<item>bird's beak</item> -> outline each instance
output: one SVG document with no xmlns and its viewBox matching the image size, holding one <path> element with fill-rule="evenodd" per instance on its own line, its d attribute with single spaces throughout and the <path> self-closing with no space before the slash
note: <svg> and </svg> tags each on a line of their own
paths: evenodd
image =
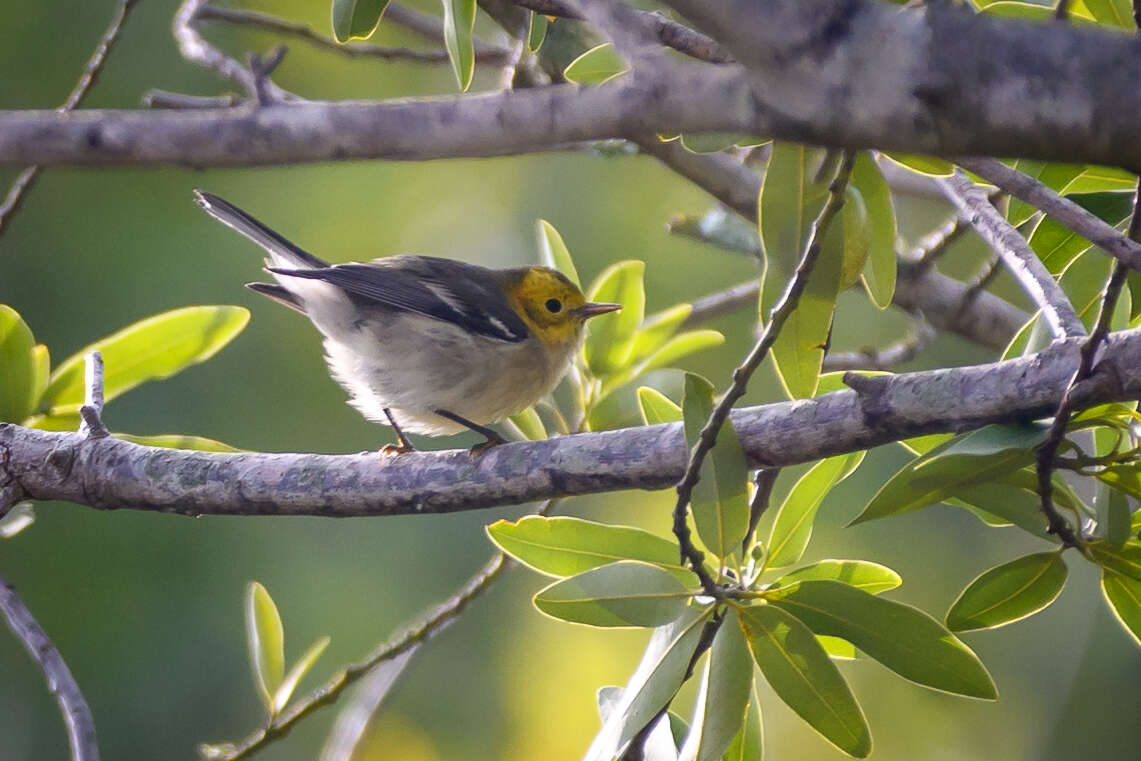
<svg viewBox="0 0 1141 761">
<path fill-rule="evenodd" d="M 620 310 L 623 305 L 611 303 L 587 303 L 574 310 L 576 316 L 586 319 L 596 316 Z"/>
</svg>

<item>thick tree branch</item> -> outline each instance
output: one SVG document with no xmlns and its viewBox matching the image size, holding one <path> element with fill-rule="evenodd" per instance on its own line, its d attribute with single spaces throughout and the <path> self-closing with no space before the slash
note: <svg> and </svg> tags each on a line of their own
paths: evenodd
<svg viewBox="0 0 1141 761">
<path fill-rule="evenodd" d="M 947 197 L 965 219 L 998 255 L 1023 290 L 1042 312 L 1055 337 L 1085 336 L 1085 328 L 1066 295 L 1028 243 L 990 202 L 983 189 L 957 170 L 954 175 L 940 181 Z"/>
<path fill-rule="evenodd" d="M 96 732 L 91 711 L 78 685 L 58 650 L 24 604 L 14 587 L 6 580 L 0 576 L 0 611 L 11 630 L 43 672 L 48 684 L 48 689 L 56 698 L 67 730 L 72 761 L 98 761 L 99 757 Z"/>
<path fill-rule="evenodd" d="M 10 504 L 21 499 L 60 499 L 100 509 L 140 509 L 188 515 L 225 514 L 356 516 L 451 512 L 527 502 L 546 498 L 638 488 L 659 489 L 674 485 L 683 473 L 687 454 L 679 424 L 640 427 L 498 446 L 473 461 L 465 450 L 416 453 L 381 461 L 374 455 L 207 453 L 144 447 L 110 437 L 92 441 L 77 434 L 40 431 L 3 423 L 0 427 L 0 484 L 7 485 Z M 848 390 L 813 399 L 736 410 L 731 418 L 753 467 L 780 467 L 938 431 L 966 431 L 988 424 L 1041 418 L 1054 413 L 1077 365 L 1080 339 L 1057 342 L 1040 354 L 994 364 L 902 374 L 869 380 L 875 391 L 862 397 Z M 1073 409 L 1110 401 L 1141 399 L 1141 329 L 1110 335 L 1102 362 L 1092 376 L 1073 391 Z"/>
</svg>

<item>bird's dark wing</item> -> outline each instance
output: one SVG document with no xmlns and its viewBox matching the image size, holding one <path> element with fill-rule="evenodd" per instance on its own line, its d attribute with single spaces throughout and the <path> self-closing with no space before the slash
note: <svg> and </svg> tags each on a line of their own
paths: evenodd
<svg viewBox="0 0 1141 761">
<path fill-rule="evenodd" d="M 506 342 L 521 342 L 530 335 L 526 323 L 505 303 L 500 286 L 492 272 L 485 268 L 429 257 L 399 256 L 368 264 L 350 263 L 323 268 L 294 270 L 269 268 L 274 274 L 320 280 L 340 288 L 355 299 L 405 310 L 455 324 L 474 333 Z"/>
</svg>

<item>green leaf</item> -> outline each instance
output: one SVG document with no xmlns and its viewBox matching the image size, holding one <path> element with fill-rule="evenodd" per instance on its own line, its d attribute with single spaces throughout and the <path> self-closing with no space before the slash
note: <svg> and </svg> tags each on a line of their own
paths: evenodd
<svg viewBox="0 0 1141 761">
<path fill-rule="evenodd" d="M 1141 582 L 1141 544 L 1131 542 L 1119 549 L 1105 542 L 1090 542 L 1086 547 L 1090 556 L 1099 566 L 1136 581 Z"/>
<path fill-rule="evenodd" d="M 73 411 L 56 415 L 36 415 L 27 419 L 22 423 L 27 427 L 41 430 L 54 431 L 78 431 L 81 421 L 78 411 Z"/>
<path fill-rule="evenodd" d="M 1116 619 L 1129 632 L 1136 644 L 1141 645 L 1141 580 L 1116 573 L 1108 569 L 1103 569 L 1101 579 L 1102 592 Z"/>
<path fill-rule="evenodd" d="M 834 637 L 826 635 L 816 635 L 817 640 L 830 658 L 844 660 L 854 660 L 860 657 L 859 651 L 848 641 L 838 637 Z"/>
<path fill-rule="evenodd" d="M 820 182 L 817 177 L 822 155 L 821 151 L 798 144 L 775 141 L 762 182 L 758 205 L 760 238 L 765 262 L 765 279 L 775 281 L 775 292 L 762 300 L 761 309 L 763 317 L 767 318 L 767 312 L 779 295 L 785 281 L 792 274 L 799 259 L 812 222 L 822 209 L 827 198 L 827 178 Z"/>
<path fill-rule="evenodd" d="M 772 605 L 784 609 L 801 620 L 815 633 L 840 637 L 850 642 L 860 650 L 902 676 L 919 684 L 957 694 L 989 700 L 998 696 L 992 679 L 975 654 L 936 620 L 915 608 L 875 596 L 851 586 L 836 581 L 804 581 L 770 591 L 766 597 Z"/>
<path fill-rule="evenodd" d="M 32 410 L 38 409 L 40 405 L 40 400 L 48 385 L 51 376 L 50 353 L 47 346 L 38 343 L 33 350 L 33 359 L 35 370 L 32 380 Z"/>
<path fill-rule="evenodd" d="M 245 615 L 248 646 L 255 684 L 263 703 L 271 716 L 276 714 L 274 695 L 282 684 L 284 675 L 284 640 L 283 627 L 277 608 L 265 587 L 257 582 L 250 582 L 247 588 Z"/>
<path fill-rule="evenodd" d="M 1097 250 L 1089 248 L 1068 264 L 1059 279 L 1059 284 L 1070 299 L 1078 315 L 1087 329 L 1092 328 L 1100 311 L 1102 291 L 1114 261 Z M 1121 309 L 1128 309 L 1124 292 L 1118 304 L 1118 311 L 1111 322 L 1111 328 L 1119 327 Z"/>
<path fill-rule="evenodd" d="M 22 502 L 16 504 L 5 514 L 0 518 L 0 539 L 8 539 L 15 536 L 35 522 L 35 511 L 32 502 Z"/>
<path fill-rule="evenodd" d="M 893 162 L 905 168 L 917 173 L 935 177 L 947 177 L 954 173 L 955 166 L 950 162 L 936 157 L 895 152 L 886 152 L 882 154 Z"/>
<path fill-rule="evenodd" d="M 477 4 L 477 0 L 441 0 L 443 5 L 445 45 L 459 89 L 463 92 L 467 91 L 472 81 L 474 70 L 474 49 L 472 40 Z"/>
<path fill-rule="evenodd" d="M 820 504 L 833 487 L 853 472 L 863 460 L 865 452 L 861 451 L 821 460 L 800 478 L 790 491 L 780 507 L 772 526 L 767 544 L 768 552 L 766 567 L 775 568 L 791 565 L 800 560 L 811 538 L 812 526 Z"/>
<path fill-rule="evenodd" d="M 342 44 L 354 39 L 368 39 L 375 31 L 390 0 L 332 0 L 332 26 L 335 39 Z"/>
<path fill-rule="evenodd" d="M 572 257 L 563 239 L 554 226 L 547 220 L 539 219 L 537 229 L 539 241 L 541 260 L 544 265 L 560 272 L 573 282 L 577 286 L 581 288 L 579 277 Z"/>
<path fill-rule="evenodd" d="M 195 306 L 165 312 L 132 324 L 113 334 L 84 348 L 64 361 L 54 372 L 41 400 L 40 409 L 55 415 L 78 411 L 84 400 L 84 356 L 93 351 L 101 351 L 104 362 L 105 401 L 110 401 L 144 382 L 170 377 L 189 366 L 207 360 L 224 347 L 244 329 L 249 320 L 249 310 L 234 306 Z"/>
<path fill-rule="evenodd" d="M 677 621 L 656 629 L 637 668 L 586 754 L 583 761 L 611 761 L 650 720 L 672 700 L 684 679 L 706 623 L 713 611 L 711 606 L 703 609 L 689 607 Z"/>
<path fill-rule="evenodd" d="M 738 732 L 745 724 L 752 682 L 753 668 L 750 652 L 734 610 L 728 609 L 715 637 L 701 680 L 690 731 L 680 752 L 679 761 L 719 761 Z"/>
<path fill-rule="evenodd" d="M 274 714 L 280 713 L 286 706 L 301 679 L 310 671 L 330 643 L 331 637 L 323 636 L 314 642 L 294 665 L 285 677 L 273 696 Z"/>
<path fill-rule="evenodd" d="M 612 373 L 625 367 L 631 357 L 632 339 L 643 320 L 645 300 L 645 294 L 643 281 L 644 261 L 628 260 L 611 265 L 597 277 L 587 294 L 588 301 L 618 303 L 622 305 L 622 310 L 592 318 L 587 325 L 584 352 L 586 364 L 592 374 L 599 377 Z"/>
<path fill-rule="evenodd" d="M 680 137 L 680 143 L 689 152 L 700 154 L 718 153 L 732 147 L 746 137 L 738 133 L 719 133 L 687 134 L 683 133 Z"/>
<path fill-rule="evenodd" d="M 1137 183 L 1137 176 L 1120 168 L 1088 165 L 1079 176 L 1065 187 L 1061 192 L 1067 195 L 1071 194 L 1094 193 L 1105 191 L 1132 191 Z"/>
<path fill-rule="evenodd" d="M 1083 165 L 1044 162 L 1026 159 L 1015 159 L 1011 164 L 1012 168 L 1037 180 L 1052 189 L 1059 192 L 1083 172 Z M 1027 221 L 1037 212 L 1037 208 L 1011 196 L 1006 214 L 1007 220 L 1016 227 Z"/>
<path fill-rule="evenodd" d="M 35 350 L 36 345 L 31 330 L 17 312 L 9 306 L 0 304 L 0 388 L 0 422 L 22 422 L 33 410 L 38 388 L 37 374 L 41 365 Z"/>
<path fill-rule="evenodd" d="M 667 711 L 667 715 L 654 722 L 642 747 L 642 761 L 677 761 L 677 746 L 680 741 L 675 739 L 675 722 L 685 724 L 683 720 L 672 711 Z M 624 691 L 620 686 L 600 687 L 596 696 L 600 717 L 604 723 L 610 719 L 621 700 Z"/>
<path fill-rule="evenodd" d="M 652 388 L 643 386 L 637 389 L 637 396 L 643 421 L 647 425 L 682 421 L 682 412 L 681 407 L 657 390 Z"/>
<path fill-rule="evenodd" d="M 492 542 L 519 562 L 541 573 L 556 577 L 568 577 L 622 560 L 636 560 L 655 565 L 668 571 L 684 583 L 689 584 L 697 578 L 679 564 L 678 544 L 638 528 L 606 524 L 570 517 L 526 516 L 515 522 L 500 520 L 487 527 L 486 531 Z"/>
<path fill-rule="evenodd" d="M 860 191 L 849 183 L 845 189 L 845 202 L 838 217 L 834 218 L 832 224 L 841 224 L 843 232 L 841 237 L 843 253 L 838 290 L 843 291 L 854 285 L 860 278 L 868 259 L 871 242 L 871 232 L 867 206 Z"/>
<path fill-rule="evenodd" d="M 547 438 L 547 433 L 541 418 L 533 406 L 509 417 L 510 423 L 516 427 L 521 435 L 528 441 L 542 440 Z"/>
<path fill-rule="evenodd" d="M 890 568 L 870 561 L 828 559 L 806 566 L 783 575 L 768 585 L 770 589 L 788 586 L 801 581 L 816 580 L 829 580 L 844 583 L 872 594 L 877 594 L 898 587 L 902 582 L 901 577 Z"/>
<path fill-rule="evenodd" d="M 996 516 L 1007 524 L 1012 524 L 1038 537 L 1052 541 L 1058 540 L 1047 532 L 1047 523 L 1040 509 L 1040 498 L 1035 488 L 1027 488 L 1023 485 L 1004 480 L 977 484 L 967 483 L 954 489 L 953 498 L 945 500 L 950 504 L 976 510 L 991 516 Z M 985 522 L 985 515 L 978 515 Z"/>
<path fill-rule="evenodd" d="M 645 320 L 635 333 L 631 350 L 631 355 L 634 360 L 641 360 L 656 352 L 674 336 L 681 325 L 689 316 L 692 311 L 692 305 L 683 303 L 649 316 Z"/>
<path fill-rule="evenodd" d="M 725 338 L 720 332 L 713 330 L 696 330 L 684 332 L 671 338 L 662 346 L 648 357 L 614 373 L 605 380 L 601 387 L 600 397 L 604 397 L 619 388 L 656 369 L 668 366 L 683 357 L 696 352 L 724 344 Z"/>
<path fill-rule="evenodd" d="M 1033 462 L 1035 448 L 1045 439 L 1046 427 L 1038 424 L 991 425 L 970 433 L 959 436 L 917 458 L 893 475 L 875 495 L 861 514 L 852 521 L 851 525 L 878 518 L 916 510 L 944 500 L 978 484 L 999 479 Z"/>
<path fill-rule="evenodd" d="M 1029 237 L 1030 245 L 1052 274 L 1060 273 L 1080 254 L 1090 248 L 1091 244 L 1085 239 L 1060 224 L 1051 217 L 1045 217 L 1035 228 Z M 1070 196 L 1069 199 L 1112 226 L 1120 226 L 1128 217 L 1131 212 L 1131 193 L 1105 192 Z"/>
<path fill-rule="evenodd" d="M 532 600 L 536 608 L 554 618 L 601 627 L 625 627 L 630 626 L 651 627 L 663 625 L 677 618 L 686 607 L 690 594 L 677 578 L 657 566 L 637 561 L 625 560 L 589 570 L 575 576 L 558 581 L 538 592 Z"/>
<path fill-rule="evenodd" d="M 546 15 L 534 12 L 530 12 L 527 43 L 529 53 L 536 53 L 540 48 L 546 36 L 549 24 L 549 21 Z"/>
<path fill-rule="evenodd" d="M 749 518 L 747 465 L 744 453 L 731 421 L 727 418 L 717 438 L 716 444 L 705 458 L 700 471 L 700 479 L 692 491 L 691 506 L 697 531 L 704 545 L 719 558 L 726 558 L 738 551 L 747 532 Z M 687 447 L 692 449 L 713 409 L 713 388 L 709 380 L 687 372 L 682 406 Z"/>
<path fill-rule="evenodd" d="M 879 309 L 886 309 L 891 303 L 894 295 L 897 273 L 897 258 L 895 252 L 897 224 L 890 188 L 870 152 L 862 151 L 857 156 L 853 166 L 850 182 L 860 193 L 866 207 L 870 236 L 868 261 L 863 270 L 863 281 L 869 296 Z"/>
<path fill-rule="evenodd" d="M 1124 547 L 1131 534 L 1131 511 L 1126 496 L 1118 490 L 1107 487 L 1107 508 L 1105 541 L 1108 545 L 1119 550 Z"/>
<path fill-rule="evenodd" d="M 116 438 L 144 446 L 212 452 L 238 452 L 245 451 L 221 442 L 208 438 L 190 435 L 173 434 L 147 435 L 141 436 L 116 432 L 112 434 Z"/>
<path fill-rule="evenodd" d="M 754 683 L 751 689 L 743 726 L 732 739 L 721 761 L 763 761 L 763 725 L 759 699 Z"/>
<path fill-rule="evenodd" d="M 569 64 L 564 71 L 565 80 L 581 85 L 600 85 L 623 74 L 628 70 L 628 66 L 611 43 L 604 43 L 588 50 L 580 55 Z"/>
<path fill-rule="evenodd" d="M 871 751 L 871 738 L 865 717 L 844 679 L 807 626 L 791 614 L 772 605 L 759 605 L 740 609 L 739 620 L 754 658 L 773 691 L 794 711 L 826 739 L 848 754 L 858 758 L 866 757 Z"/>
<path fill-rule="evenodd" d="M 1083 0 L 1084 4 L 1098 23 L 1133 31 L 1136 27 L 1133 18 L 1133 9 L 1131 0 Z"/>
<path fill-rule="evenodd" d="M 946 617 L 947 626 L 953 631 L 966 631 L 999 627 L 1028 617 L 1050 605 L 1061 592 L 1067 577 L 1067 568 L 1058 551 L 1027 555 L 986 571 L 969 584 L 952 606 Z"/>
</svg>

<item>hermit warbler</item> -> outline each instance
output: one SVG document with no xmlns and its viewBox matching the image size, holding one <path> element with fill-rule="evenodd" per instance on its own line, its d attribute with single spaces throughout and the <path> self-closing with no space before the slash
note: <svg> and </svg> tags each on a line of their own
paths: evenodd
<svg viewBox="0 0 1141 761">
<path fill-rule="evenodd" d="M 333 377 L 349 392 L 349 403 L 371 420 L 391 425 L 400 444 L 384 447 L 384 453 L 401 453 L 413 450 L 403 431 L 443 436 L 470 429 L 487 437 L 473 452 L 504 442 L 500 435 L 485 426 L 521 411 L 550 391 L 566 372 L 580 343 L 586 319 L 620 309 L 620 304 L 587 303 L 580 289 L 558 271 L 538 266 L 494 269 L 437 257 L 402 255 L 332 266 L 299 248 L 237 207 L 214 195 L 196 190 L 196 201 L 207 213 L 268 251 L 266 267 L 278 284 L 252 282 L 246 286 L 308 317 L 324 337 L 326 360 Z"/>
</svg>

